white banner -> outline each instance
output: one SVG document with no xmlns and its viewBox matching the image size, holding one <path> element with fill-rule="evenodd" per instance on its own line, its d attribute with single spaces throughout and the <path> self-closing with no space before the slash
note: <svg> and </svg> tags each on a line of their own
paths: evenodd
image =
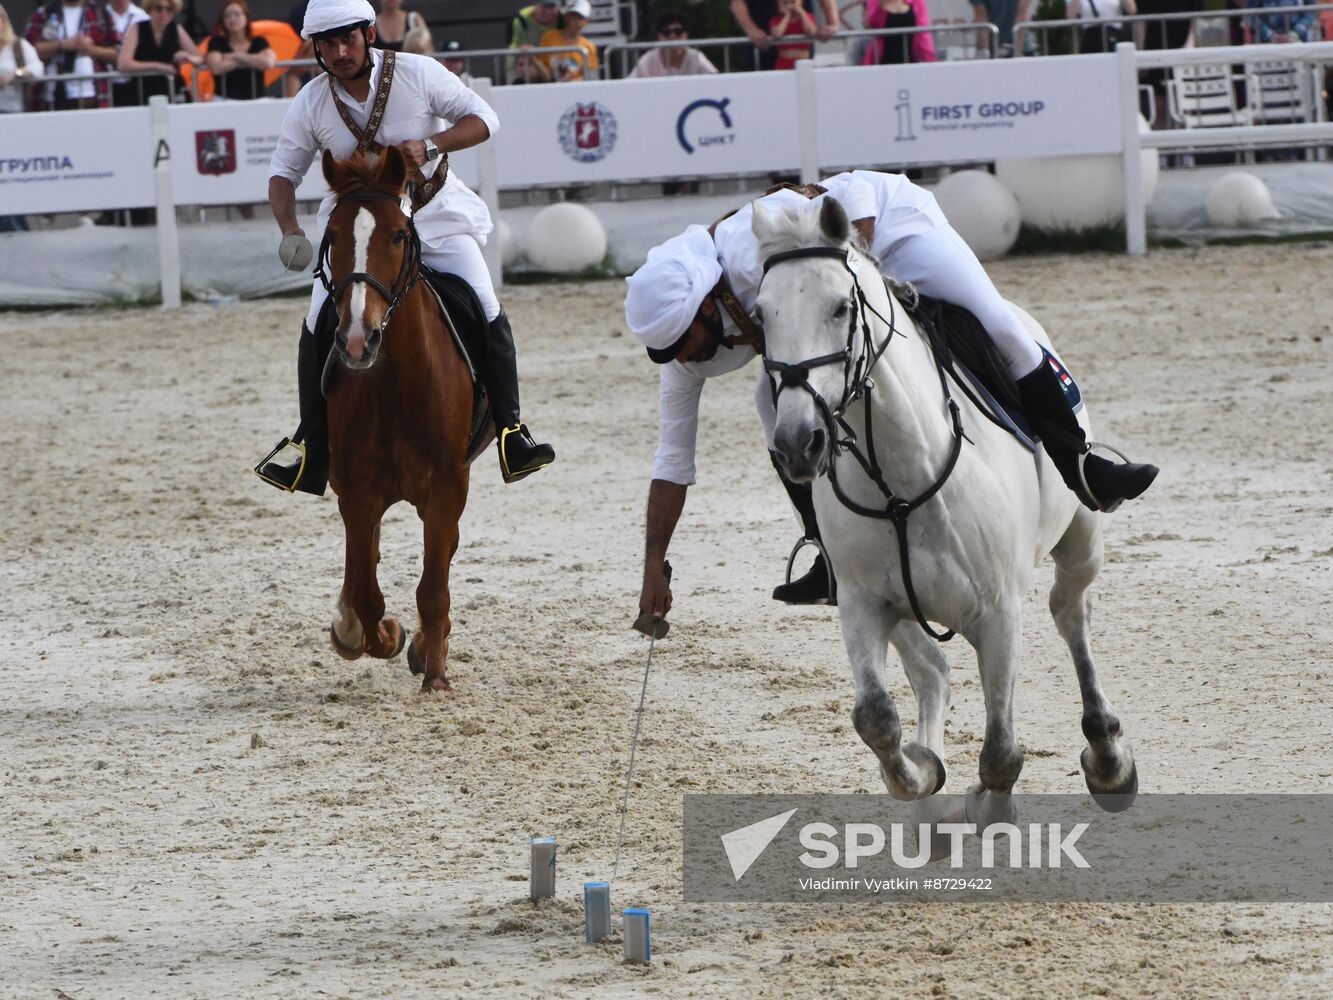
<svg viewBox="0 0 1333 1000">
<path fill-rule="evenodd" d="M 497 138 L 498 183 L 501 190 L 545 185 L 795 170 L 799 162 L 795 74 L 772 72 L 498 88 L 491 92 L 502 126 Z"/>
<path fill-rule="evenodd" d="M 252 101 L 218 101 L 197 105 L 172 105 L 169 110 L 173 195 L 178 205 L 217 205 L 267 201 L 270 162 L 290 100 L 261 99 Z M 299 200 L 316 200 L 328 193 L 318 157 L 297 190 Z M 465 182 L 475 182 L 475 152 L 467 151 L 450 156 L 451 167 Z"/>
<path fill-rule="evenodd" d="M 76 212 L 145 207 L 155 204 L 154 159 L 150 114 L 146 107 L 0 115 L 0 215 L 25 214 L 35 212 Z"/>
<path fill-rule="evenodd" d="M 819 69 L 815 72 L 819 161 L 822 168 L 988 161 L 1004 157 L 1118 153 L 1121 147 L 1118 57 L 1105 55 L 996 60 L 856 68 Z"/>
<path fill-rule="evenodd" d="M 495 140 L 499 188 L 508 190 L 596 182 L 797 171 L 801 162 L 796 72 L 772 72 L 498 88 L 490 92 L 502 126 Z M 883 67 L 823 68 L 814 71 L 819 165 L 824 169 L 983 161 L 1009 156 L 1116 153 L 1120 145 L 1118 72 L 1113 54 Z M 154 146 L 147 108 L 0 116 L 0 214 L 95 210 L 153 205 Z M 266 201 L 269 163 L 289 101 L 265 99 L 168 107 L 173 198 L 180 205 L 215 205 Z M 451 155 L 451 168 L 468 184 L 477 184 L 477 152 Z M 301 199 L 321 198 L 326 190 L 317 160 L 297 192 Z"/>
</svg>

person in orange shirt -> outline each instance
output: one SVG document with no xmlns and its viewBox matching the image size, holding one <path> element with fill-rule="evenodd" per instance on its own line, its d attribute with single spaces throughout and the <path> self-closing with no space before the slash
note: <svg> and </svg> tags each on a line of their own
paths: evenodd
<svg viewBox="0 0 1333 1000">
<path fill-rule="evenodd" d="M 550 70 L 555 81 L 560 82 L 581 80 L 587 77 L 595 77 L 600 67 L 598 53 L 594 44 L 581 34 L 591 15 L 590 0 L 567 0 L 563 10 L 562 28 L 549 29 L 540 38 L 540 48 L 577 46 L 582 50 L 554 53 L 540 57 Z"/>
</svg>

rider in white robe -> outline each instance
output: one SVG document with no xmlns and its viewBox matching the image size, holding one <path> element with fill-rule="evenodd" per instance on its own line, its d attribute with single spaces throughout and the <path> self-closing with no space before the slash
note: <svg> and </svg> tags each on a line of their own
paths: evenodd
<svg viewBox="0 0 1333 1000">
<path fill-rule="evenodd" d="M 313 252 L 294 215 L 294 191 L 323 149 L 343 160 L 359 149 L 359 140 L 339 113 L 339 100 L 358 129 L 367 130 L 385 76 L 386 52 L 373 48 L 375 11 L 366 0 L 310 0 L 301 35 L 314 40 L 316 56 L 324 66 L 324 49 L 335 62 L 299 92 L 287 113 L 271 163 L 270 202 L 284 237 L 279 253 L 285 266 L 304 270 Z M 447 172 L 443 186 L 412 214 L 424 264 L 435 270 L 456 275 L 471 287 L 487 325 L 486 348 L 472 359 L 490 397 L 502 475 L 507 483 L 523 478 L 555 460 L 552 447 L 535 442 L 520 418 L 518 375 L 512 329 L 498 301 L 480 248 L 493 226 L 486 205 L 454 173 Z M 391 86 L 372 142 L 381 147 L 397 146 L 426 183 L 446 167 L 448 150 L 466 148 L 495 135 L 500 123 L 490 106 L 434 59 L 410 54 L 395 54 Z M 328 295 L 322 280 L 315 279 L 303 331 L 298 363 L 302 424 L 293 440 L 306 452 L 300 460 L 289 466 L 269 460 L 288 443 L 288 438 L 255 469 L 262 478 L 281 488 L 323 494 L 328 479 L 327 409 L 318 384 L 324 363 L 313 336 Z M 317 223 L 321 236 L 337 201 L 331 192 L 321 202 Z"/>
<path fill-rule="evenodd" d="M 627 281 L 626 316 L 631 331 L 644 343 L 652 360 L 661 364 L 659 442 L 649 499 L 647 552 L 640 611 L 664 614 L 670 603 L 669 585 L 662 569 L 667 542 L 683 507 L 685 489 L 693 483 L 699 400 L 705 379 L 741 368 L 757 355 L 752 347 L 728 343 L 738 337 L 737 323 L 718 303 L 718 278 L 723 277 L 746 315 L 753 312 L 763 274 L 763 263 L 752 227 L 753 203 L 707 229 L 698 225 L 651 251 L 645 264 Z M 914 284 L 922 293 L 968 308 L 988 331 L 1018 387 L 1025 409 L 1067 484 L 1093 509 L 1104 509 L 1144 492 L 1158 471 L 1154 466 L 1112 462 L 1091 454 L 1059 381 L 1016 313 L 998 292 L 973 253 L 945 219 L 932 194 L 899 175 L 859 170 L 839 174 L 818 183 L 829 196 L 837 198 L 885 275 Z M 834 603 L 837 591 L 821 554 L 808 574 L 774 590 L 774 599 L 795 603 Z M 809 486 L 782 481 L 801 517 L 805 538 L 819 539 Z M 762 372 L 754 397 L 771 453 L 775 414 L 769 380 Z M 760 199 L 769 210 L 807 198 L 804 194 L 783 188 Z M 1085 491 L 1079 478 L 1080 463 L 1092 493 Z"/>
</svg>

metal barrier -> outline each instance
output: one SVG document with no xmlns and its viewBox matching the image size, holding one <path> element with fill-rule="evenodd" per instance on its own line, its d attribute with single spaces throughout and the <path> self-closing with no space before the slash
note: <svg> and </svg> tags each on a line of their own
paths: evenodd
<svg viewBox="0 0 1333 1000">
<path fill-rule="evenodd" d="M 175 103 L 186 93 L 177 89 L 180 79 L 176 73 L 159 70 L 139 71 L 107 71 L 84 74 L 54 74 L 37 77 L 16 78 L 11 82 L 27 89 L 25 105 L 35 111 L 55 111 L 59 96 L 65 83 L 93 82 L 96 93 L 96 81 L 106 81 L 110 106 L 145 106 L 148 102 L 142 86 L 146 78 L 166 77 L 168 101 Z M 129 96 L 116 85 L 134 85 L 134 99 L 116 101 L 117 96 Z M 95 95 L 91 97 L 74 99 L 91 101 L 96 108 L 98 99 Z M 31 93 L 35 88 L 45 88 L 41 94 Z"/>
<path fill-rule="evenodd" d="M 720 52 L 722 65 L 718 67 L 722 73 L 734 72 L 731 56 L 734 49 L 739 48 L 748 51 L 754 44 L 748 36 L 708 38 L 689 38 L 677 40 L 615 43 L 606 45 L 603 56 L 604 71 L 608 78 L 621 78 L 628 75 L 630 67 L 625 64 L 629 55 L 636 54 L 636 62 L 643 52 L 657 49 L 691 47 L 702 51 L 712 49 Z M 819 43 L 826 51 L 831 44 L 839 41 L 922 34 L 941 35 L 947 34 L 972 35 L 974 42 L 983 38 L 987 39 L 986 58 L 994 57 L 998 49 L 999 27 L 990 22 L 969 22 L 965 24 L 936 24 L 906 28 L 841 30 L 828 41 Z M 818 40 L 804 36 L 789 36 L 794 45 L 803 40 L 813 44 Z M 854 45 L 846 48 L 850 54 L 855 52 Z M 861 64 L 858 57 L 848 63 Z"/>
<path fill-rule="evenodd" d="M 1127 15 L 1105 20 L 1087 19 L 1036 20 L 1019 22 L 1014 25 L 1015 54 L 1023 53 L 1029 33 L 1036 39 L 1035 55 L 1068 54 L 1079 50 L 1084 31 L 1100 31 L 1105 51 L 1115 50 L 1115 41 L 1129 41 L 1129 39 L 1110 39 L 1110 33 L 1118 25 L 1129 25 L 1142 52 L 1143 43 L 1154 37 L 1161 44 L 1150 50 L 1168 49 L 1168 25 L 1177 22 L 1213 22 L 1243 18 L 1253 21 L 1260 18 L 1279 17 L 1291 21 L 1293 16 L 1308 13 L 1315 14 L 1311 43 L 1322 38 L 1319 14 L 1328 12 L 1329 6 L 1325 4 L 1310 5 L 1167 13 Z"/>
</svg>

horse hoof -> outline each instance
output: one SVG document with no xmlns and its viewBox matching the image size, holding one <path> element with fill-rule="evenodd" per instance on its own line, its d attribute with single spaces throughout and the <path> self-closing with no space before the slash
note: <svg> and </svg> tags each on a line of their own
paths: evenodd
<svg viewBox="0 0 1333 1000">
<path fill-rule="evenodd" d="M 415 644 L 410 644 L 407 648 L 407 661 L 410 671 L 414 675 L 419 675 L 424 674 L 425 668 L 425 664 L 417 655 Z"/>
<path fill-rule="evenodd" d="M 1131 756 L 1129 762 L 1128 774 L 1124 775 L 1107 776 L 1094 766 L 1090 766 L 1091 748 L 1084 748 L 1080 758 L 1080 763 L 1088 789 L 1095 803 L 1104 811 L 1111 813 L 1124 812 L 1134 803 L 1138 789 L 1137 767 Z"/>
<path fill-rule="evenodd" d="M 451 685 L 447 677 L 443 677 L 430 681 L 423 680 L 421 691 L 421 695 L 425 696 L 430 695 L 436 692 L 446 692 L 451 690 Z"/>
<path fill-rule="evenodd" d="M 995 792 L 978 783 L 970 787 L 965 797 L 964 811 L 965 821 L 976 826 L 979 831 L 995 823 L 1018 824 L 1018 812 L 1011 793 Z"/>
<path fill-rule="evenodd" d="M 364 647 L 353 647 L 345 646 L 340 640 L 337 634 L 335 626 L 331 626 L 329 633 L 332 647 L 339 656 L 346 660 L 353 661 L 358 659 L 363 655 Z"/>
<path fill-rule="evenodd" d="M 407 642 L 407 631 L 400 624 L 399 629 L 399 638 L 397 646 L 392 653 L 389 654 L 388 659 L 396 658 L 403 650 Z"/>
<path fill-rule="evenodd" d="M 932 750 L 922 744 L 909 742 L 903 745 L 902 750 L 903 755 L 913 762 L 921 772 L 923 784 L 931 789 L 923 795 L 934 795 L 942 789 L 946 782 L 946 771 L 943 762 Z"/>
</svg>

